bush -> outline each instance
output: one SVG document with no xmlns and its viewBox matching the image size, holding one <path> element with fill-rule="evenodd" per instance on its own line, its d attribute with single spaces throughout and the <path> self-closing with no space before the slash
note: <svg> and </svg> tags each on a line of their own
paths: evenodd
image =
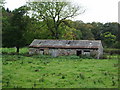
<svg viewBox="0 0 120 90">
<path fill-rule="evenodd" d="M 116 42 L 113 47 L 116 48 L 120 49 L 120 42 Z"/>
<path fill-rule="evenodd" d="M 120 54 L 120 49 L 104 49 L 104 53 L 107 53 L 111 55 L 114 54 Z"/>
</svg>

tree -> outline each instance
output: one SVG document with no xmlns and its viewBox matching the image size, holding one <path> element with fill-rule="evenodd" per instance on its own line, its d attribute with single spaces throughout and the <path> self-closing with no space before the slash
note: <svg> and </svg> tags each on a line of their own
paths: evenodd
<svg viewBox="0 0 120 90">
<path fill-rule="evenodd" d="M 8 21 L 7 22 L 7 26 L 8 24 L 9 28 L 5 26 L 4 25 L 3 32 L 3 42 L 4 46 L 9 47 L 16 47 L 17 48 L 16 52 L 19 53 L 19 48 L 25 45 L 26 43 L 25 38 L 25 34 L 24 36 L 27 24 L 27 16 L 24 16 L 24 15 L 26 12 L 26 6 L 21 6 L 20 8 L 13 10 L 12 15 Z M 6 11 L 8 11 L 7 9 Z"/>
<path fill-rule="evenodd" d="M 101 33 L 102 33 L 104 29 L 103 28 L 103 23 L 97 22 L 92 22 L 91 25 L 92 25 L 91 32 L 93 33 L 95 40 L 100 40 L 101 38 Z"/>
<path fill-rule="evenodd" d="M 80 22 L 82 21 L 76 21 L 68 20 L 64 20 L 63 23 L 64 24 L 60 26 L 64 26 L 64 29 L 61 30 L 65 32 L 64 33 L 63 35 L 64 39 L 69 39 L 76 40 L 80 40 L 82 38 L 82 34 L 81 30 L 79 30 L 81 26 L 80 27 Z M 64 30 L 65 30 L 66 31 L 64 31 Z"/>
<path fill-rule="evenodd" d="M 61 24 L 61 28 L 60 26 L 61 30 L 61 34 L 60 32 L 61 36 L 60 34 L 61 37 L 59 38 L 67 40 L 72 40 L 76 39 L 76 32 L 75 34 L 76 30 L 77 29 L 75 29 L 71 27 L 71 28 L 65 25 L 63 24 L 65 23 Z M 64 26 L 64 27 L 63 28 L 63 26 Z"/>
<path fill-rule="evenodd" d="M 6 0 L 0 0 L 0 47 L 2 47 L 2 39 L 1 41 L 2 35 L 2 11 L 4 7 L 5 1 Z"/>
<path fill-rule="evenodd" d="M 13 14 L 11 13 L 9 9 L 6 10 L 3 6 L 2 11 L 2 45 L 3 47 L 8 44 L 5 42 L 7 42 L 5 38 L 7 38 L 8 34 L 7 36 L 6 33 L 12 26 L 10 24 L 11 20 L 10 20 Z"/>
<path fill-rule="evenodd" d="M 106 32 L 103 34 L 101 34 L 101 36 L 104 42 L 108 47 L 112 47 L 116 40 L 116 36 L 111 34 L 111 32 Z"/>
<path fill-rule="evenodd" d="M 1 11 L 5 3 L 5 0 L 0 0 L 0 11 Z"/>
<path fill-rule="evenodd" d="M 101 33 L 110 32 L 114 35 L 117 35 L 118 31 L 118 23 L 116 22 L 112 22 L 108 23 L 105 23 L 103 26 L 103 32 Z"/>
<path fill-rule="evenodd" d="M 72 5 L 72 3 L 68 2 L 57 2 L 54 0 L 50 1 L 52 2 L 29 2 L 28 5 L 33 13 L 32 12 L 33 17 L 37 19 L 37 20 L 41 20 L 46 23 L 47 28 L 51 33 L 54 39 L 59 39 L 60 31 L 59 32 L 59 27 L 63 20 L 64 21 L 66 19 L 74 17 L 80 14 L 84 13 L 84 9 L 83 11 L 79 6 Z M 78 11 L 82 10 L 81 11 L 81 12 Z"/>
<path fill-rule="evenodd" d="M 50 32 L 46 27 L 46 26 L 43 21 L 39 21 L 39 23 L 36 19 L 32 18 L 29 18 L 29 21 L 27 21 L 27 25 L 25 34 L 27 42 L 29 45 L 34 39 L 38 38 L 36 39 L 51 39 L 52 37 L 51 33 Z"/>
</svg>

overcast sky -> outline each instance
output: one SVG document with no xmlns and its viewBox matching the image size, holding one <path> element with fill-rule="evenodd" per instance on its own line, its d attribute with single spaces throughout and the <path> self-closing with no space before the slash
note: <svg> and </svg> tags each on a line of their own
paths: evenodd
<svg viewBox="0 0 120 90">
<path fill-rule="evenodd" d="M 93 21 L 98 22 L 106 23 L 109 22 L 118 22 L 118 3 L 120 0 L 70 0 L 75 3 L 76 3 L 86 9 L 86 12 L 74 18 L 73 20 L 81 20 L 86 23 L 87 22 L 95 22 Z M 14 10 L 14 9 L 19 7 L 25 4 L 26 1 L 29 1 L 27 0 L 5 0 L 6 2 L 5 6 L 7 9 L 7 6 L 10 10 Z"/>
</svg>

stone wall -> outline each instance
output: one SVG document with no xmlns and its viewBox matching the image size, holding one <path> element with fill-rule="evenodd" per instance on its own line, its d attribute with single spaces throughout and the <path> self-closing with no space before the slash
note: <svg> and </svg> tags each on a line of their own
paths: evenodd
<svg viewBox="0 0 120 90">
<path fill-rule="evenodd" d="M 49 49 L 47 48 L 29 48 L 29 54 L 49 54 Z"/>
<path fill-rule="evenodd" d="M 74 49 L 50 49 L 49 51 L 49 55 L 50 54 L 54 57 L 67 55 L 71 55 L 76 54 L 76 50 Z"/>
<path fill-rule="evenodd" d="M 29 54 L 44 54 L 48 55 L 48 54 L 54 57 L 68 55 L 77 55 L 77 51 L 81 51 L 82 56 L 83 55 L 87 55 L 92 56 L 99 59 L 100 50 L 99 52 L 99 50 L 85 49 L 55 49 L 41 48 L 30 48 L 29 50 Z"/>
</svg>

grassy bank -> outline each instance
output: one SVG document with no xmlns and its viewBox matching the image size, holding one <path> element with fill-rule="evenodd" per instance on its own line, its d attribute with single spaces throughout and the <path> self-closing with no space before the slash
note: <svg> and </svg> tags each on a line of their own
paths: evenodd
<svg viewBox="0 0 120 90">
<path fill-rule="evenodd" d="M 52 56 L 44 55 L 39 55 L 27 56 L 27 52 L 24 48 L 24 54 L 23 52 L 19 52 L 22 54 L 18 55 L 15 55 L 3 54 L 3 60 L 2 58 L 3 64 L 3 82 L 2 87 L 5 88 L 117 88 L 118 86 L 118 61 L 116 58 L 106 59 L 98 59 L 100 60 L 94 59 L 82 59 L 76 56 L 63 56 L 55 58 L 50 57 Z"/>
</svg>

